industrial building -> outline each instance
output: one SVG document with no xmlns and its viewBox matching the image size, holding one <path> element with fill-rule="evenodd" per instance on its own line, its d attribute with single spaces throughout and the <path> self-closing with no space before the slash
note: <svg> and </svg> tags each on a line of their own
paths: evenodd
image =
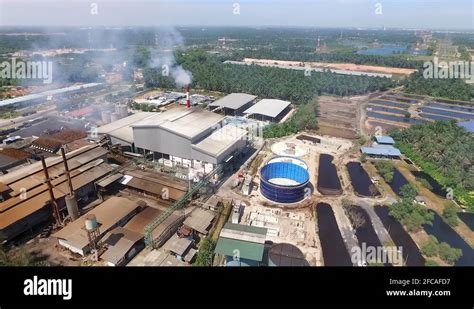
<svg viewBox="0 0 474 309">
<path fill-rule="evenodd" d="M 45 91 L 40 93 L 32 94 L 27 95 L 10 99 L 0 101 L 0 107 L 12 105 L 20 105 L 38 103 L 45 101 L 51 96 L 57 97 L 59 96 L 76 94 L 99 89 L 104 85 L 100 83 L 88 83 L 88 84 L 72 86 L 63 88 Z"/>
<path fill-rule="evenodd" d="M 264 121 L 277 122 L 281 121 L 286 114 L 290 111 L 291 107 L 291 102 L 281 100 L 273 99 L 263 99 L 258 102 L 243 112 L 246 115 L 255 119 Z"/>
<path fill-rule="evenodd" d="M 399 149 L 392 147 L 389 146 L 385 147 L 362 147 L 361 150 L 362 154 L 364 154 L 368 157 L 375 158 L 383 158 L 396 159 L 400 159 L 401 155 L 402 155 Z"/>
<path fill-rule="evenodd" d="M 263 260 L 267 230 L 268 229 L 259 227 L 249 226 L 231 223 L 226 223 L 221 232 L 214 253 L 224 255 L 226 266 L 262 266 Z"/>
<path fill-rule="evenodd" d="M 257 96 L 241 93 L 232 93 L 208 105 L 211 110 L 215 112 L 219 110 L 223 110 L 224 114 L 227 115 L 238 116 L 242 116 L 244 111 L 248 109 L 256 100 Z"/>
<path fill-rule="evenodd" d="M 213 164 L 217 164 L 231 156 L 233 152 L 246 146 L 246 131 L 232 124 L 223 125 L 224 117 L 215 113 L 203 110 L 199 108 L 175 108 L 147 118 L 133 125 L 133 135 L 135 146 L 139 148 L 145 153 L 153 153 L 153 159 L 157 160 L 161 158 L 170 159 L 170 156 L 183 159 L 193 160 L 192 165 L 202 163 L 197 161 L 201 161 Z"/>
<path fill-rule="evenodd" d="M 105 261 L 108 266 L 123 266 L 145 247 L 143 240 L 143 234 L 138 233 L 121 227 L 116 227 L 106 234 L 103 238 L 102 245 L 108 249 L 100 256 L 101 260 Z"/>
<path fill-rule="evenodd" d="M 394 145 L 395 143 L 394 139 L 392 137 L 388 136 L 375 136 L 375 141 L 380 145 Z"/>
<path fill-rule="evenodd" d="M 130 151 L 134 151 L 135 147 L 134 145 L 133 132 L 132 125 L 144 119 L 152 116 L 156 114 L 151 112 L 140 112 L 110 123 L 110 112 L 106 111 L 109 118 L 109 123 L 98 128 L 97 129 L 98 136 L 107 135 L 112 145 L 119 144 L 126 148 Z"/>
<path fill-rule="evenodd" d="M 45 177 L 41 162 L 37 162 L 26 166 L 22 167 L 0 177 L 0 193 L 3 199 L 0 205 L 0 234 L 3 240 L 8 240 L 22 233 L 31 229 L 38 224 L 51 218 L 52 211 L 51 202 L 51 196 L 48 191 L 48 187 L 44 181 Z M 95 143 L 70 152 L 66 154 L 67 161 L 70 171 L 72 184 L 78 201 L 86 199 L 91 195 L 95 195 L 95 182 L 111 173 L 114 169 L 106 163 L 106 150 Z M 70 192 L 62 158 L 58 157 L 45 158 L 48 173 L 51 180 L 53 194 L 60 210 L 65 208 L 65 198 Z"/>
<path fill-rule="evenodd" d="M 93 215 L 97 223 L 98 233 L 96 234 L 97 240 L 101 238 L 115 227 L 124 225 L 127 221 L 137 213 L 139 207 L 138 203 L 119 197 L 111 197 L 111 198 L 102 203 L 89 212 L 78 219 L 70 223 L 64 228 L 52 235 L 53 237 L 57 238 L 59 244 L 73 252 L 84 256 L 90 252 L 93 249 L 88 231 L 85 227 L 85 220 Z M 117 260 L 113 259 L 112 262 L 118 262 Z M 130 232 L 131 236 L 134 232 Z"/>
</svg>

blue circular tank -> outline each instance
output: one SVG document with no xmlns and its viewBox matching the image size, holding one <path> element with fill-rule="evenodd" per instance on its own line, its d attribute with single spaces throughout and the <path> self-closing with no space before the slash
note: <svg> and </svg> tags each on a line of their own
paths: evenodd
<svg viewBox="0 0 474 309">
<path fill-rule="evenodd" d="M 301 201 L 305 198 L 305 190 L 307 187 L 309 180 L 309 175 L 306 163 L 302 160 L 291 157 L 277 157 L 268 161 L 266 165 L 260 170 L 260 192 L 269 200 L 279 203 L 293 203 Z"/>
</svg>

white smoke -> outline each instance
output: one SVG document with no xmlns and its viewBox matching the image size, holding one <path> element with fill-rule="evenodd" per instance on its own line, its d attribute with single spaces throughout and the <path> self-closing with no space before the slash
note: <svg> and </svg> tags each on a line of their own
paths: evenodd
<svg viewBox="0 0 474 309">
<path fill-rule="evenodd" d="M 174 53 L 174 51 L 184 48 L 184 41 L 180 33 L 173 28 L 161 28 L 155 34 L 155 42 L 156 50 L 152 50 L 152 59 L 151 66 L 155 68 L 161 69 L 163 75 L 172 77 L 177 87 L 183 87 L 189 85 L 192 81 L 192 73 L 177 63 Z"/>
</svg>

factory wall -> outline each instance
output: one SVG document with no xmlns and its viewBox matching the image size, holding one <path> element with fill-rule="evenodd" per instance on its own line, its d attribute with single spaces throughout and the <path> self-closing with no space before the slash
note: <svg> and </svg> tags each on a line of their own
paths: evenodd
<svg viewBox="0 0 474 309">
<path fill-rule="evenodd" d="M 209 163 L 216 164 L 223 161 L 235 151 L 235 150 L 244 148 L 246 145 L 246 140 L 244 139 L 239 139 L 230 147 L 221 153 L 216 157 L 212 155 L 210 155 L 198 149 L 193 148 L 193 159 L 203 161 Z"/>
<path fill-rule="evenodd" d="M 134 134 L 135 146 L 141 148 L 152 151 L 177 156 L 184 158 L 192 158 L 191 144 L 191 140 L 164 130 L 157 128 L 142 128 L 134 127 Z"/>
</svg>

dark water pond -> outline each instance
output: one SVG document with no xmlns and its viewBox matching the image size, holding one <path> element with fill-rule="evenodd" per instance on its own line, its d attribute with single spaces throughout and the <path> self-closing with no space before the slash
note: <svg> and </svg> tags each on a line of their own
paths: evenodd
<svg viewBox="0 0 474 309">
<path fill-rule="evenodd" d="M 397 195 L 400 195 L 401 189 L 404 185 L 409 184 L 409 183 L 399 170 L 395 168 L 394 171 L 394 175 L 392 181 L 389 183 L 388 184 Z"/>
<path fill-rule="evenodd" d="M 384 226 L 387 230 L 391 237 L 397 247 L 402 247 L 402 252 L 403 258 L 407 266 L 425 266 L 425 260 L 421 254 L 416 244 L 400 223 L 396 220 L 389 216 L 389 208 L 385 206 L 379 206 L 374 208 L 375 211 L 381 220 Z"/>
<path fill-rule="evenodd" d="M 318 191 L 324 194 L 334 195 L 341 194 L 342 190 L 340 182 L 335 165 L 332 162 L 333 156 L 326 154 L 321 154 L 319 162 L 318 179 Z"/>
<path fill-rule="evenodd" d="M 346 165 L 349 172 L 351 183 L 355 190 L 359 195 L 371 197 L 375 196 L 379 196 L 380 194 L 376 187 L 372 182 L 369 176 L 365 170 L 360 163 L 356 162 L 350 162 Z"/>
<path fill-rule="evenodd" d="M 472 230 L 474 231 L 474 213 L 458 213 L 458 217 Z"/>
<path fill-rule="evenodd" d="M 446 197 L 447 192 L 443 188 L 437 181 L 428 174 L 422 171 L 411 171 L 412 174 L 418 179 L 424 179 L 429 183 L 432 188 L 432 192 L 442 197 Z"/>
<path fill-rule="evenodd" d="M 351 259 L 340 232 L 332 209 L 330 205 L 325 203 L 320 203 L 316 205 L 317 222 L 319 230 L 319 234 L 325 266 L 353 266 Z"/>
<path fill-rule="evenodd" d="M 474 251 L 469 244 L 465 242 L 463 238 L 454 230 L 447 224 L 444 222 L 440 216 L 433 212 L 434 214 L 434 218 L 433 225 L 424 225 L 423 227 L 428 234 L 436 237 L 439 242 L 446 242 L 452 247 L 461 249 L 463 253 L 462 257 L 456 262 L 455 266 L 474 266 Z"/>
</svg>

